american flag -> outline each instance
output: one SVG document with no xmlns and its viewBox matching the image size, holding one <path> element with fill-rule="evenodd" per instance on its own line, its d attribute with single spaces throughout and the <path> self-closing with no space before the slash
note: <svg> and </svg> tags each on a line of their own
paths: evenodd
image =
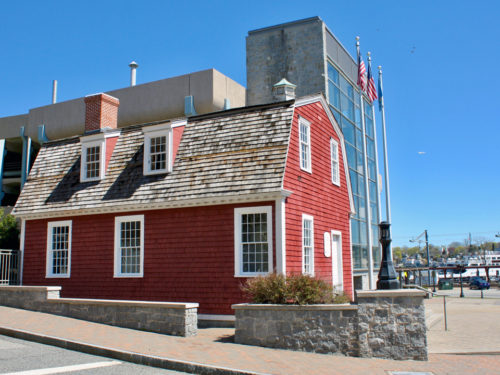
<svg viewBox="0 0 500 375">
<path fill-rule="evenodd" d="M 366 70 L 364 62 L 361 58 L 361 56 L 359 52 L 358 53 L 358 79 L 357 83 L 363 92 L 364 91 L 366 90 Z"/>
<path fill-rule="evenodd" d="M 377 91 L 375 87 L 374 79 L 371 72 L 371 64 L 369 60 L 368 69 L 368 82 L 367 93 L 370 100 L 372 102 L 378 98 L 377 93 Z"/>
</svg>

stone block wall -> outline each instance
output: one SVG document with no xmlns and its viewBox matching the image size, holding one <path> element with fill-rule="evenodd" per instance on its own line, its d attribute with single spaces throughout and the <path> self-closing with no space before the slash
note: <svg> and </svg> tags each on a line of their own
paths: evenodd
<svg viewBox="0 0 500 375">
<path fill-rule="evenodd" d="M 357 291 L 358 313 L 358 322 L 359 348 L 361 357 L 369 357 L 388 358 L 400 360 L 406 359 L 427 360 L 427 344 L 425 318 L 425 308 L 423 302 L 425 292 L 416 295 L 410 290 L 402 290 L 398 291 Z"/>
<path fill-rule="evenodd" d="M 357 305 L 307 305 L 303 306 L 291 305 L 263 305 L 241 304 L 233 306 L 236 316 L 235 325 L 235 342 L 243 344 L 324 353 L 340 353 L 353 356 L 357 355 L 356 343 L 357 327 L 355 316 L 357 315 Z"/>
<path fill-rule="evenodd" d="M 111 300 L 59 298 L 61 287 L 19 286 L 0 286 L 0 305 L 48 313 L 117 326 L 179 336 L 193 336 L 197 334 L 197 303 L 179 303 Z"/>
<path fill-rule="evenodd" d="M 304 306 L 288 305 L 266 305 L 246 304 L 232 305 L 235 312 L 235 343 L 322 353 L 335 353 L 359 357 L 375 357 L 401 360 L 406 359 L 427 360 L 427 348 L 425 318 L 423 300 L 425 292 L 414 290 L 400 290 L 396 291 L 358 291 L 356 305 L 308 305 Z"/>
</svg>

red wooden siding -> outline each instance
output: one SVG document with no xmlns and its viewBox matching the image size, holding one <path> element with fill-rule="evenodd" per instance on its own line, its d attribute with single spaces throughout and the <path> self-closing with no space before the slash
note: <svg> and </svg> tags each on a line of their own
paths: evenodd
<svg viewBox="0 0 500 375">
<path fill-rule="evenodd" d="M 246 301 L 240 290 L 240 286 L 246 278 L 234 278 L 234 208 L 267 205 L 274 206 L 273 202 L 259 202 L 250 204 L 227 205 L 95 215 L 26 221 L 23 285 L 62 285 L 62 297 L 145 300 L 179 302 L 196 302 L 200 304 L 199 312 L 206 314 L 233 314 L 230 305 Z M 114 278 L 114 234 L 115 216 L 144 214 L 145 229 L 144 278 Z M 72 219 L 71 278 L 46 278 L 47 222 Z"/>
<path fill-rule="evenodd" d="M 349 219 L 350 207 L 346 177 L 340 140 L 321 104 L 317 102 L 296 108 L 294 116 L 285 174 L 284 188 L 293 192 L 287 200 L 285 207 L 286 223 L 286 265 L 287 273 L 302 273 L 302 214 L 312 215 L 314 219 L 314 263 L 315 275 L 331 283 L 332 279 L 332 257 L 324 257 L 324 233 L 333 230 L 342 231 L 343 280 L 345 292 L 352 297 L 352 279 Z M 311 158 L 312 174 L 300 169 L 298 116 L 300 116 L 310 122 L 311 148 Z M 331 170 L 330 141 L 333 137 L 339 144 L 340 178 L 340 187 L 332 183 Z"/>
</svg>

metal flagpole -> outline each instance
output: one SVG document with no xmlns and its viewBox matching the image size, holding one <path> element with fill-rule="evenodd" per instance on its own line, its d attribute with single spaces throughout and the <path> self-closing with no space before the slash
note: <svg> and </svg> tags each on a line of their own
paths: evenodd
<svg viewBox="0 0 500 375">
<path fill-rule="evenodd" d="M 381 183 L 379 174 L 378 157 L 378 146 L 376 130 L 376 126 L 375 111 L 373 103 L 371 108 L 372 112 L 373 128 L 374 143 L 375 151 L 375 171 L 376 175 L 375 178 L 377 186 L 376 187 L 377 196 L 378 202 L 377 201 L 378 213 L 378 222 L 380 222 L 382 217 L 380 197 L 380 185 Z M 371 70 L 371 54 L 372 53 L 368 52 L 368 64 Z"/>
<path fill-rule="evenodd" d="M 366 131 L 364 112 L 364 108 L 363 89 L 360 89 L 360 102 L 361 116 L 363 147 L 363 151 L 364 155 L 363 160 L 364 177 L 365 193 L 365 203 L 367 226 L 367 237 L 368 257 L 369 287 L 371 290 L 375 289 L 375 285 L 373 265 L 372 233 L 371 228 L 371 218 L 370 207 L 369 192 L 367 160 Z M 356 37 L 356 46 L 358 57 L 358 61 L 361 62 L 360 48 L 359 37 Z"/>
<path fill-rule="evenodd" d="M 388 163 L 387 146 L 386 135 L 385 112 L 383 94 L 382 66 L 379 66 L 379 99 L 382 122 L 383 142 L 384 163 L 385 181 L 386 209 L 386 219 L 388 223 L 391 223 L 390 193 L 389 180 L 389 170 Z"/>
<path fill-rule="evenodd" d="M 375 177 L 376 184 L 377 210 L 378 216 L 377 225 L 382 219 L 381 199 L 380 198 L 381 194 L 380 192 L 381 188 L 381 184 L 379 172 L 378 148 L 376 126 L 375 111 L 373 102 L 371 108 L 372 116 L 372 122 L 373 120 L 372 128 L 374 141 L 375 155 L 375 172 L 376 176 Z M 368 64 L 371 71 L 371 54 L 372 53 L 368 52 Z M 380 252 L 380 245 L 379 250 Z"/>
</svg>

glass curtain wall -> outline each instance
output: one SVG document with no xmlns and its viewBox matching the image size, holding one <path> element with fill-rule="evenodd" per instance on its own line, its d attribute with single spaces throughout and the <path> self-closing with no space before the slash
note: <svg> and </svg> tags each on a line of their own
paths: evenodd
<svg viewBox="0 0 500 375">
<path fill-rule="evenodd" d="M 364 270 L 368 269 L 367 210 L 370 208 L 373 242 L 373 258 L 375 269 L 380 265 L 380 252 L 378 244 L 378 198 L 376 190 L 375 145 L 375 130 L 371 107 L 365 99 L 364 104 L 364 111 L 366 131 L 369 190 L 369 207 L 367 207 L 365 188 L 365 178 L 366 174 L 364 170 L 363 136 L 361 119 L 360 96 L 358 88 L 353 85 L 342 75 L 338 69 L 328 62 L 328 90 L 329 96 L 328 100 L 337 121 L 341 126 L 344 137 L 356 215 L 351 220 L 351 232 L 354 270 Z"/>
</svg>

